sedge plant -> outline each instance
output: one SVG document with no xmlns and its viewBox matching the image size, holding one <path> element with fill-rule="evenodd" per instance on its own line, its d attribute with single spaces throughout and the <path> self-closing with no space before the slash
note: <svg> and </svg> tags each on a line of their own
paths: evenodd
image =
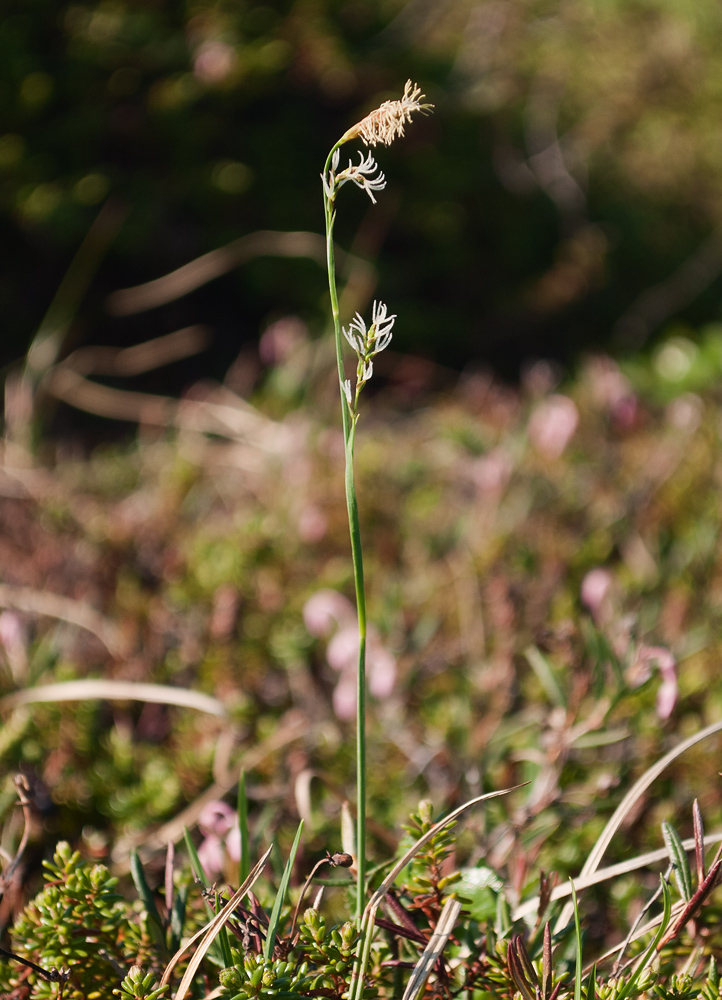
<svg viewBox="0 0 722 1000">
<path fill-rule="evenodd" d="M 366 889 L 366 744 L 365 739 L 367 623 L 362 544 L 354 475 L 354 449 L 361 391 L 373 375 L 373 358 L 389 345 L 396 314 L 389 314 L 386 303 L 374 301 L 370 326 L 358 312 L 345 327 L 341 325 L 337 287 L 333 236 L 336 217 L 336 200 L 341 187 L 350 181 L 366 193 L 372 202 L 376 202 L 375 193 L 384 189 L 386 181 L 371 152 L 359 152 L 359 163 L 350 159 L 346 168 L 340 169 L 340 146 L 359 138 L 368 146 L 389 145 L 404 133 L 404 128 L 414 113 L 431 111 L 432 105 L 420 103 L 424 96 L 419 87 L 408 80 L 402 98 L 385 102 L 345 132 L 330 150 L 322 174 L 329 288 L 340 392 L 345 453 L 345 491 L 350 537 L 358 621 L 357 718 L 357 776 L 356 799 L 357 812 L 356 835 L 357 899 L 356 920 L 361 925 Z M 344 339 L 356 354 L 355 384 L 347 378 L 343 354 Z"/>
</svg>

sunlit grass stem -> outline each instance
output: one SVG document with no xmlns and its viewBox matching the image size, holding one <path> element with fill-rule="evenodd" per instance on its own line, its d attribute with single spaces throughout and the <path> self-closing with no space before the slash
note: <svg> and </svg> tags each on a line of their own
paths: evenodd
<svg viewBox="0 0 722 1000">
<path fill-rule="evenodd" d="M 357 689 L 357 814 L 356 837 L 357 873 L 357 896 L 356 919 L 360 923 L 364 905 L 366 876 L 366 736 L 365 732 L 366 658 L 366 607 L 361 537 L 354 474 L 355 420 L 351 419 L 344 388 L 346 382 L 336 278 L 333 233 L 335 218 L 334 199 L 324 195 L 328 274 L 340 392 L 345 450 L 345 491 L 351 543 L 353 570 L 358 618 L 359 643 Z M 336 144 L 329 154 L 324 171 L 324 177 L 328 174 L 333 154 L 340 144 Z"/>
<path fill-rule="evenodd" d="M 386 182 L 371 153 L 359 153 L 359 164 L 349 160 L 348 167 L 340 169 L 340 145 L 359 137 L 366 145 L 389 144 L 404 133 L 404 125 L 411 120 L 412 112 L 428 110 L 430 105 L 420 105 L 421 91 L 408 80 L 402 99 L 385 102 L 347 131 L 329 152 L 322 174 L 328 274 L 342 412 L 345 453 L 345 491 L 350 535 L 357 610 L 359 643 L 357 681 L 357 781 L 356 798 L 357 812 L 356 835 L 357 890 L 356 923 L 361 928 L 366 896 L 366 661 L 367 623 L 361 536 L 354 475 L 354 452 L 359 394 L 373 373 L 373 357 L 389 344 L 395 315 L 388 316 L 385 303 L 374 302 L 372 322 L 369 328 L 358 312 L 347 330 L 341 326 L 336 278 L 333 233 L 336 215 L 335 200 L 340 188 L 350 181 L 367 193 L 375 204 L 375 193 L 384 189 Z M 343 356 L 344 338 L 355 351 L 357 358 L 355 388 L 346 377 Z"/>
</svg>

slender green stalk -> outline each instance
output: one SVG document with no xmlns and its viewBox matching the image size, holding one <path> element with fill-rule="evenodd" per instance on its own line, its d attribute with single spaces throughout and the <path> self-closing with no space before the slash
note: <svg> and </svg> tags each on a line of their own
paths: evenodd
<svg viewBox="0 0 722 1000">
<path fill-rule="evenodd" d="M 574 883 L 570 878 L 571 889 L 574 911 L 576 960 L 575 977 L 574 1000 L 581 1000 L 582 994 L 582 972 L 583 966 L 582 943 L 580 919 L 576 891 Z"/>
<path fill-rule="evenodd" d="M 329 288 L 341 400 L 345 453 L 345 489 L 357 608 L 359 640 L 357 686 L 357 814 L 356 837 L 357 891 L 356 923 L 360 933 L 358 958 L 370 945 L 370 933 L 364 934 L 363 918 L 366 896 L 366 666 L 367 622 L 361 535 L 354 476 L 354 449 L 360 392 L 373 373 L 373 357 L 389 344 L 395 316 L 388 316 L 386 305 L 374 302 L 372 322 L 369 329 L 358 312 L 347 329 L 341 327 L 336 279 L 333 233 L 336 216 L 335 201 L 340 188 L 350 181 L 366 192 L 375 204 L 374 194 L 385 187 L 385 180 L 371 154 L 360 153 L 360 162 L 355 164 L 350 160 L 347 168 L 339 170 L 340 145 L 359 137 L 368 146 L 381 142 L 387 145 L 404 132 L 404 124 L 411 120 L 411 113 L 428 110 L 431 106 L 419 104 L 420 90 L 408 80 L 401 101 L 387 101 L 347 131 L 329 152 L 322 174 Z M 346 376 L 343 355 L 344 338 L 355 351 L 357 359 L 355 390 Z"/>
<path fill-rule="evenodd" d="M 335 218 L 334 198 L 325 194 L 324 203 L 326 231 L 328 275 L 341 399 L 345 452 L 345 491 L 350 534 L 359 630 L 359 644 L 357 690 L 357 822 L 356 831 L 357 877 L 357 903 L 356 916 L 359 924 L 364 905 L 366 877 L 366 736 L 365 729 L 366 659 L 366 610 L 362 546 L 354 474 L 354 452 L 356 419 L 351 419 L 344 387 L 346 381 L 336 279 L 333 233 Z M 328 173 L 332 157 L 339 144 L 329 152 L 324 175 Z"/>
</svg>

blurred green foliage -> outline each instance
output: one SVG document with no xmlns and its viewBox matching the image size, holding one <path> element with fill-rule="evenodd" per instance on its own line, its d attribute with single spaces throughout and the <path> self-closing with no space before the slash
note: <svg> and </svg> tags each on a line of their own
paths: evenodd
<svg viewBox="0 0 722 1000">
<path fill-rule="evenodd" d="M 713 0 L 645 0 L 605 4 L 584 0 L 449 0 L 441 13 L 421 0 L 290 0 L 274 3 L 181 0 L 72 2 L 7 0 L 0 23 L 0 238 L 5 260 L 0 285 L 5 361 L 22 354 L 76 247 L 107 196 L 123 202 L 129 213 L 88 297 L 72 339 L 124 344 L 195 321 L 210 322 L 217 340 L 206 374 L 222 375 L 243 341 L 254 341 L 265 325 L 283 313 L 297 313 L 319 331 L 326 312 L 323 273 L 308 261 L 251 261 L 229 277 L 147 316 L 114 318 L 106 313 L 104 295 L 117 288 L 154 278 L 243 234 L 263 229 L 320 231 L 319 169 L 334 138 L 380 100 L 399 93 L 407 76 L 418 80 L 437 110 L 380 160 L 391 184 L 378 208 L 349 197 L 337 238 L 378 265 L 378 292 L 399 314 L 396 347 L 454 365 L 485 357 L 509 374 L 528 355 L 570 357 L 592 342 L 632 350 L 684 310 L 693 324 L 719 319 L 719 240 L 722 143 L 718 121 L 721 69 L 722 12 Z M 661 283 L 664 293 L 638 306 L 638 296 Z M 692 260 L 669 300 L 667 281 Z"/>
<path fill-rule="evenodd" d="M 397 410 L 396 389 L 370 399 L 359 433 L 358 478 L 367 562 L 369 617 L 398 671 L 391 695 L 370 698 L 368 766 L 373 861 L 386 857 L 401 815 L 427 796 L 438 809 L 493 788 L 531 781 L 515 806 L 497 799 L 460 836 L 457 856 L 466 868 L 483 864 L 522 890 L 540 868 L 573 874 L 630 783 L 671 745 L 721 717 L 722 697 L 717 683 L 722 605 L 719 511 L 721 373 L 695 391 L 655 357 L 626 375 L 609 358 L 592 358 L 561 391 L 549 366 L 539 363 L 516 391 L 477 373 L 411 416 Z M 324 409 L 338 406 L 323 371 L 306 388 L 313 410 L 275 397 L 276 377 L 257 392 L 255 417 L 264 432 L 230 440 L 146 429 L 136 445 L 99 449 L 90 460 L 59 460 L 38 495 L 0 497 L 0 572 L 5 583 L 64 593 L 103 611 L 126 638 L 127 654 L 114 661 L 92 635 L 46 617 L 4 612 L 0 694 L 54 681 L 103 676 L 196 689 L 222 699 L 233 723 L 230 731 L 202 712 L 151 704 L 89 701 L 6 708 L 0 750 L 5 775 L 21 769 L 44 806 L 41 839 L 79 839 L 100 858 L 117 842 L 140 844 L 205 792 L 219 772 L 247 765 L 253 853 L 277 829 L 285 837 L 302 809 L 310 852 L 339 848 L 340 801 L 351 795 L 354 779 L 352 728 L 335 714 L 332 693 L 341 678 L 329 646 L 303 622 L 307 600 L 325 589 L 352 596 L 338 432 L 328 427 Z M 631 847 L 655 849 L 662 820 L 685 825 L 695 794 L 712 826 L 722 813 L 715 756 L 702 747 L 691 750 L 655 783 L 654 797 L 608 854 L 611 863 Z M 465 891 L 481 911 L 495 900 L 491 882 Z M 704 330 L 695 349 L 712 358 L 719 332 Z M 8 776 L 0 799 L 0 819 L 8 817 L 15 797 Z M 675 706 L 659 700 L 670 680 L 679 687 Z M 301 733 L 286 745 L 273 743 L 301 721 Z"/>
</svg>

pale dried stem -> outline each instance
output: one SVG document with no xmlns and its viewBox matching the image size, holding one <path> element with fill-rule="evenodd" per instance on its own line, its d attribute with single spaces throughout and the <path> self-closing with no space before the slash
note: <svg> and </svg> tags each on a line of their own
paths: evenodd
<svg viewBox="0 0 722 1000">
<path fill-rule="evenodd" d="M 226 707 L 218 700 L 201 692 L 155 684 L 105 679 L 83 679 L 35 687 L 19 691 L 0 699 L 0 712 L 33 703 L 99 700 L 139 701 L 193 709 L 227 721 L 229 717 Z"/>
<path fill-rule="evenodd" d="M 98 638 L 112 656 L 122 658 L 127 652 L 126 644 L 121 633 L 114 624 L 88 605 L 54 593 L 0 583 L 0 606 L 13 609 L 25 613 L 58 619 L 88 631 Z"/>
<path fill-rule="evenodd" d="M 114 292 L 108 298 L 108 308 L 114 315 L 130 315 L 163 305 L 176 300 L 258 256 L 270 256 L 294 258 L 310 258 L 325 267 L 326 257 L 325 240 L 319 234 L 308 232 L 257 231 L 242 237 L 224 246 L 203 255 L 164 276 L 143 284 Z M 345 267 L 352 256 L 337 249 L 339 260 Z"/>
</svg>

